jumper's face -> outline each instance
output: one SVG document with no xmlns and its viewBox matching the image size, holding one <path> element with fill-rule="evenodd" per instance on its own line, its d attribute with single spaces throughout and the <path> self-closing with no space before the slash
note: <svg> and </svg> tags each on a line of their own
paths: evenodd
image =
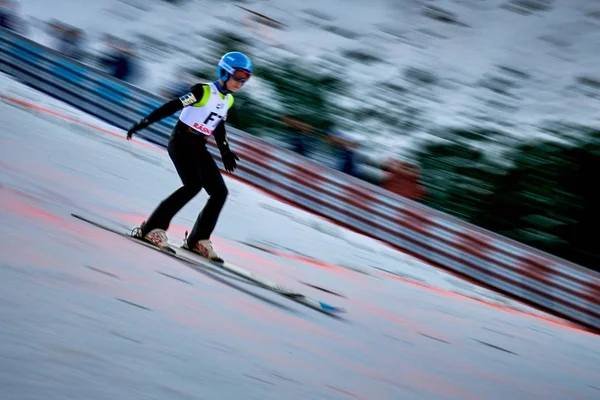
<svg viewBox="0 0 600 400">
<path fill-rule="evenodd" d="M 237 92 L 244 84 L 244 83 L 237 81 L 234 80 L 230 78 L 230 79 L 227 80 L 225 84 L 225 88 L 229 91 L 233 93 Z"/>
<path fill-rule="evenodd" d="M 250 78 L 252 74 L 248 71 L 240 69 L 237 69 L 230 77 L 226 83 L 226 87 L 230 92 L 235 92 L 241 88 Z"/>
</svg>

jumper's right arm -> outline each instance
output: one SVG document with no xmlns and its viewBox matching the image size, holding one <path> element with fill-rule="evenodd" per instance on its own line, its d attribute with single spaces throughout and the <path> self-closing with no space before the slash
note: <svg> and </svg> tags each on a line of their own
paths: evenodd
<svg viewBox="0 0 600 400">
<path fill-rule="evenodd" d="M 134 133 L 182 109 L 185 107 L 201 101 L 204 94 L 203 85 L 199 84 L 191 88 L 190 92 L 183 96 L 182 97 L 173 99 L 165 103 L 132 126 L 127 133 L 127 140 L 131 139 Z"/>
</svg>

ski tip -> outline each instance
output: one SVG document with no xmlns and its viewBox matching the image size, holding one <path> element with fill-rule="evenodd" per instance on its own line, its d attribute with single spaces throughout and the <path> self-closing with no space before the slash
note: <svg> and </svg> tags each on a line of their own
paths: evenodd
<svg viewBox="0 0 600 400">
<path fill-rule="evenodd" d="M 324 311 L 331 313 L 346 313 L 346 310 L 343 308 L 332 306 L 328 304 L 323 302 L 319 302 L 320 306 L 323 310 Z"/>
</svg>

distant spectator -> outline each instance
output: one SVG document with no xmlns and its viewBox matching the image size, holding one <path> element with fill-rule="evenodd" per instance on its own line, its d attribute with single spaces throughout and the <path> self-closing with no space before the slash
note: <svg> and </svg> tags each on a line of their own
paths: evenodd
<svg viewBox="0 0 600 400">
<path fill-rule="evenodd" d="M 74 59 L 82 61 L 85 57 L 86 52 L 85 50 L 84 35 L 82 29 L 68 27 L 64 27 L 63 31 L 61 32 L 62 36 L 60 43 L 59 51 L 63 54 Z"/>
<path fill-rule="evenodd" d="M 338 168 L 340 171 L 352 176 L 357 176 L 356 172 L 356 151 L 358 147 L 358 142 L 349 136 L 338 132 L 329 132 L 329 140 L 336 150 L 335 152 L 337 155 L 339 161 Z"/>
<path fill-rule="evenodd" d="M 49 45 L 50 48 L 68 57 L 78 60 L 83 61 L 87 54 L 86 47 L 84 40 L 84 32 L 80 29 L 69 25 L 54 19 L 47 23 L 46 30 L 52 41 Z"/>
<path fill-rule="evenodd" d="M 97 58 L 97 63 L 99 68 L 104 70 L 108 70 L 113 62 L 116 51 L 114 43 L 116 39 L 112 35 L 108 34 L 104 34 L 101 39 L 102 47 L 98 52 L 96 56 Z"/>
<path fill-rule="evenodd" d="M 389 160 L 384 167 L 387 172 L 387 176 L 382 185 L 383 188 L 390 191 L 413 200 L 422 200 L 425 195 L 425 189 L 420 183 L 420 173 L 419 168 L 407 162 L 403 162 L 398 160 Z"/>
<path fill-rule="evenodd" d="M 129 81 L 133 73 L 133 67 L 131 58 L 129 54 L 124 51 L 118 53 L 115 57 L 113 62 L 111 66 L 111 75 L 120 80 Z"/>
<path fill-rule="evenodd" d="M 289 135 L 288 140 L 292 147 L 292 150 L 302 156 L 306 156 L 310 153 L 312 140 L 311 136 L 312 132 L 312 128 L 309 124 L 294 116 L 288 115 L 283 115 L 280 120 L 285 124 L 285 128 Z"/>
<path fill-rule="evenodd" d="M 101 57 L 100 55 L 99 63 L 102 69 L 106 71 L 110 75 L 118 79 L 131 83 L 133 83 L 139 75 L 139 71 L 137 70 L 135 53 L 131 44 L 129 43 L 111 36 L 107 35 L 104 39 L 108 48 Z"/>
<path fill-rule="evenodd" d="M 67 28 L 65 24 L 57 20 L 53 19 L 47 23 L 46 28 L 46 32 L 51 39 L 51 41 L 47 46 L 60 53 L 64 47 L 63 42 L 65 39 L 65 32 Z"/>
</svg>

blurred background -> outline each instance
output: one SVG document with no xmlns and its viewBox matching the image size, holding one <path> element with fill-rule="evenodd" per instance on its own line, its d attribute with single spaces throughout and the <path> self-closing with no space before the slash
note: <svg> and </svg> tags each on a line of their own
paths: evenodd
<svg viewBox="0 0 600 400">
<path fill-rule="evenodd" d="M 600 271 L 599 197 L 594 176 L 600 169 L 600 71 L 600 2 L 596 0 L 307 0 L 245 0 L 233 1 L 199 0 L 0 0 L 0 24 L 5 27 L 124 81 L 168 98 L 183 95 L 193 83 L 215 81 L 216 63 L 223 53 L 236 50 L 249 54 L 255 65 L 255 75 L 237 96 L 229 124 L 323 164 L 508 237 Z"/>
</svg>

